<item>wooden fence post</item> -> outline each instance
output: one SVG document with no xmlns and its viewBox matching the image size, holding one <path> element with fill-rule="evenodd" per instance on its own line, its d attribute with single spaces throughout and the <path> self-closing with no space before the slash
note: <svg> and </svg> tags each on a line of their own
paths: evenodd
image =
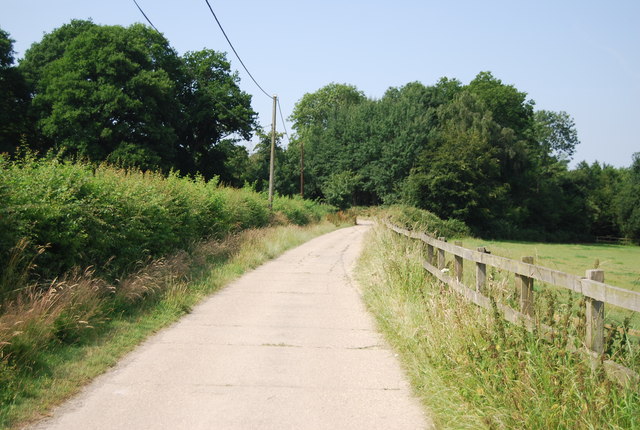
<svg viewBox="0 0 640 430">
<path fill-rule="evenodd" d="M 444 249 L 438 248 L 437 249 L 437 266 L 439 270 L 442 270 L 445 266 L 445 253 Z M 443 237 L 439 237 L 438 240 L 441 241 L 446 242 L 446 239 Z"/>
<path fill-rule="evenodd" d="M 484 292 L 486 284 L 486 264 L 480 263 L 476 263 L 476 292 Z M 486 253 L 486 248 L 482 247 L 477 247 L 477 251 L 482 253 Z"/>
<path fill-rule="evenodd" d="M 427 246 L 427 262 L 432 265 L 434 265 L 434 249 L 433 245 L 429 244 Z"/>
<path fill-rule="evenodd" d="M 604 303 L 589 297 L 586 297 L 586 337 L 585 342 L 587 347 L 591 350 L 599 354 L 604 353 Z M 586 270 L 586 278 L 598 282 L 604 282 L 604 270 Z"/>
<path fill-rule="evenodd" d="M 457 281 L 462 282 L 463 280 L 463 257 L 456 255 L 455 256 L 455 276 Z M 461 241 L 457 241 L 453 243 L 457 246 L 462 247 L 463 245 Z"/>
<path fill-rule="evenodd" d="M 519 292 L 520 306 L 521 313 L 531 316 L 534 314 L 533 279 L 525 276 L 516 274 L 516 287 Z M 532 257 L 522 257 L 522 262 L 530 264 L 533 264 L 534 258 Z"/>
</svg>

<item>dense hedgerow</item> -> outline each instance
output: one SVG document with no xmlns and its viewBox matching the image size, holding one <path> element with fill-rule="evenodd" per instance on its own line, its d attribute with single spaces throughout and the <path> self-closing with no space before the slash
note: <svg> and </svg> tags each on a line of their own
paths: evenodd
<svg viewBox="0 0 640 430">
<path fill-rule="evenodd" d="M 138 262 L 187 248 L 195 241 L 204 238 L 218 238 L 235 231 L 266 226 L 275 217 L 300 225 L 319 220 L 328 209 L 310 201 L 277 197 L 274 203 L 275 214 L 270 213 L 266 196 L 247 189 L 232 189 L 219 186 L 217 180 L 207 181 L 201 178 L 183 178 L 174 173 L 167 176 L 157 173 L 51 160 L 38 160 L 28 156 L 14 162 L 0 157 L 0 267 L 8 267 L 9 260 L 19 258 L 27 265 L 43 246 L 46 250 L 37 257 L 35 273 L 45 279 L 54 278 L 74 267 L 94 266 L 97 275 L 116 277 L 130 271 Z M 12 290 L 10 274 L 3 273 L 3 288 Z M 15 247 L 23 240 L 29 244 L 16 254 Z"/>
<path fill-rule="evenodd" d="M 332 208 L 326 205 L 320 205 L 313 201 L 303 199 L 299 196 L 287 197 L 275 196 L 273 206 L 274 211 L 283 215 L 289 223 L 302 226 L 310 223 L 317 222 L 325 217 Z"/>
</svg>

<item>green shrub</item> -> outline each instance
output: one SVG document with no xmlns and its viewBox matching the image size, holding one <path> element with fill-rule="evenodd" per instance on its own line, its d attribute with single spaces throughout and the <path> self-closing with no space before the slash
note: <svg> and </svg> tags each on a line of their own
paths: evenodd
<svg viewBox="0 0 640 430">
<path fill-rule="evenodd" d="M 471 236 L 471 230 L 466 226 L 464 222 L 454 219 L 442 220 L 431 212 L 413 207 L 407 206 L 394 205 L 381 211 L 378 215 L 388 219 L 392 222 L 400 226 L 411 230 L 422 231 L 434 236 L 441 236 L 449 238 Z"/>
<path fill-rule="evenodd" d="M 273 207 L 274 211 L 282 213 L 290 223 L 302 226 L 319 221 L 333 209 L 327 205 L 323 205 L 295 196 L 291 198 L 276 196 L 273 201 Z"/>
<path fill-rule="evenodd" d="M 220 238 L 231 232 L 266 226 L 271 218 L 266 197 L 249 189 L 233 189 L 219 186 L 217 179 L 207 182 L 199 177 L 192 179 L 171 174 L 167 177 L 157 173 L 51 160 L 40 160 L 28 156 L 14 162 L 0 157 L 0 265 L 7 268 L 12 249 L 23 239 L 29 243 L 22 257 L 26 262 L 37 255 L 39 247 L 45 246 L 47 251 L 37 258 L 36 274 L 50 280 L 75 267 L 94 266 L 98 275 L 114 278 L 131 271 L 140 262 L 186 248 L 195 241 L 208 237 Z M 300 225 L 319 220 L 327 209 L 311 201 L 278 197 L 273 208 L 282 212 L 288 221 Z"/>
<path fill-rule="evenodd" d="M 238 231 L 250 228 L 261 227 L 266 226 L 269 222 L 269 213 L 268 202 L 264 197 L 248 188 L 237 189 L 225 188 L 218 189 L 224 203 L 224 218 L 227 223 L 227 231 Z"/>
</svg>

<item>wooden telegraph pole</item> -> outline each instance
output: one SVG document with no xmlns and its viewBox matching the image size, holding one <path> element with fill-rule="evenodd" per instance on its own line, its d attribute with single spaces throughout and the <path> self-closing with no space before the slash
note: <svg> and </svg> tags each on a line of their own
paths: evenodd
<svg viewBox="0 0 640 430">
<path fill-rule="evenodd" d="M 272 125 L 272 130 L 270 154 L 269 181 L 269 192 L 268 196 L 269 208 L 271 211 L 273 206 L 274 170 L 275 146 L 276 134 L 276 115 L 277 95 L 273 95 Z"/>
<path fill-rule="evenodd" d="M 300 194 L 303 199 L 304 197 L 304 142 L 302 141 L 300 142 L 301 146 L 301 150 L 300 169 Z"/>
</svg>

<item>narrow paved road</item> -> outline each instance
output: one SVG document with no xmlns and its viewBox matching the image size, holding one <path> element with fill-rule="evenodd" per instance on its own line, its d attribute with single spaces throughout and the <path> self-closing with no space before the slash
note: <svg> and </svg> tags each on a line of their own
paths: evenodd
<svg viewBox="0 0 640 430">
<path fill-rule="evenodd" d="M 113 369 L 85 389 L 79 396 L 57 410 L 51 418 L 39 424 L 35 428 L 58 429 L 427 429 L 431 426 L 411 392 L 394 353 L 386 345 L 362 303 L 358 289 L 351 277 L 351 270 L 360 251 L 367 226 L 356 226 L 324 235 L 288 252 L 245 276 L 205 301 L 179 322 L 150 339 Z"/>
</svg>

